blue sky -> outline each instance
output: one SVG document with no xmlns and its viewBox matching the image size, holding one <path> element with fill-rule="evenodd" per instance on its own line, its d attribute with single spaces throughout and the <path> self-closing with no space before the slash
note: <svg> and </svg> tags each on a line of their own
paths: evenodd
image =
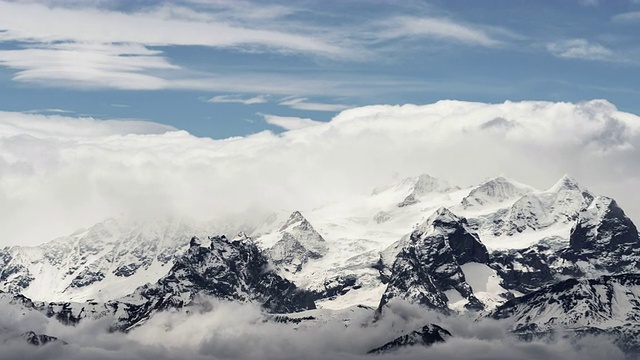
<svg viewBox="0 0 640 360">
<path fill-rule="evenodd" d="M 338 1 L 235 1 L 213 0 L 157 1 L 41 1 L 0 2 L 0 110 L 86 116 L 102 119 L 146 119 L 182 128 L 197 136 L 223 138 L 282 128 L 266 122 L 276 116 L 328 120 L 344 108 L 374 104 L 424 104 L 446 99 L 492 102 L 511 100 L 577 101 L 605 98 L 624 111 L 640 114 L 640 0 L 574 0 Z"/>
</svg>

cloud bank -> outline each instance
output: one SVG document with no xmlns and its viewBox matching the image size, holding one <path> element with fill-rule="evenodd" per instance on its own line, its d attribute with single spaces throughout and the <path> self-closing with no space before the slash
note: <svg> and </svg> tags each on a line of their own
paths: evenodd
<svg viewBox="0 0 640 360">
<path fill-rule="evenodd" d="M 157 124 L 141 122 L 109 121 L 5 112 L 0 113 L 0 223 L 3 230 L 0 244 L 38 244 L 115 215 L 154 216 L 165 213 L 208 219 L 234 214 L 251 218 L 264 211 L 309 209 L 333 201 L 344 201 L 355 195 L 368 194 L 374 187 L 392 182 L 394 175 L 407 176 L 428 173 L 462 186 L 476 184 L 487 178 L 503 174 L 540 188 L 548 187 L 564 174 L 569 173 L 593 192 L 614 197 L 636 222 L 640 221 L 640 164 L 640 117 L 622 112 L 603 99 L 583 103 L 507 102 L 500 104 L 442 101 L 428 105 L 379 105 L 345 110 L 325 124 L 306 119 L 267 118 L 273 123 L 291 130 L 278 134 L 267 131 L 248 136 L 217 140 L 201 138 Z"/>
<path fill-rule="evenodd" d="M 544 359 L 555 360 L 624 359 L 624 355 L 606 338 L 589 337 L 572 341 L 561 337 L 555 340 L 520 341 L 507 331 L 508 323 L 489 320 L 476 321 L 463 317 L 445 318 L 414 305 L 398 304 L 377 321 L 373 322 L 373 311 L 356 308 L 333 314 L 328 312 L 313 313 L 320 321 L 296 325 L 268 322 L 257 307 L 247 304 L 211 301 L 192 308 L 157 314 L 142 326 L 127 334 L 106 332 L 110 319 L 82 322 L 76 327 L 66 327 L 39 314 L 20 315 L 8 307 L 0 315 L 0 325 L 9 330 L 0 333 L 0 343 L 3 349 L 3 359 L 128 359 L 186 359 L 324 359 L 470 359 L 523 360 Z M 434 321 L 446 328 L 454 335 L 447 342 L 427 347 L 413 347 L 382 355 L 366 355 L 368 351 L 408 331 Z M 29 330 L 48 333 L 65 341 L 70 345 L 51 344 L 39 349 L 29 345 L 17 334 Z"/>
</svg>

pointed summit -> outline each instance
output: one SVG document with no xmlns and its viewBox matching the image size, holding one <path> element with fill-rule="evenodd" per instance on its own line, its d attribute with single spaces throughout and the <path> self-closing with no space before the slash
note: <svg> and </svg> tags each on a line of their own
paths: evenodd
<svg viewBox="0 0 640 360">
<path fill-rule="evenodd" d="M 465 219 L 460 217 L 456 215 L 448 209 L 444 207 L 440 207 L 419 226 L 415 229 L 423 233 L 439 229 L 442 230 L 447 229 L 451 229 L 452 227 L 461 226 L 466 223 Z"/>
<path fill-rule="evenodd" d="M 326 254 L 328 250 L 325 239 L 320 235 L 299 211 L 294 211 L 279 231 L 280 240 L 273 245 L 269 250 L 270 257 L 274 263 L 287 271 L 294 273 L 300 271 L 304 265 L 311 259 L 316 259 L 320 258 Z"/>
<path fill-rule="evenodd" d="M 466 218 L 458 216 L 445 207 L 441 207 L 424 222 L 411 236 L 412 240 L 417 241 L 424 241 L 429 237 L 436 237 L 428 241 L 431 242 L 436 240 L 445 242 L 447 246 L 451 248 L 461 265 L 462 264 L 472 261 L 483 263 L 488 262 L 488 253 L 485 246 L 481 242 L 475 232 L 468 227 Z"/>
<path fill-rule="evenodd" d="M 446 223 L 448 224 L 461 222 L 462 218 L 458 216 L 445 207 L 441 207 L 427 220 L 433 223 Z"/>
<path fill-rule="evenodd" d="M 201 242 L 198 237 L 195 236 L 191 238 L 190 243 L 190 248 L 194 247 L 198 247 L 201 246 Z"/>
<path fill-rule="evenodd" d="M 299 223 L 308 224 L 308 222 L 304 216 L 298 211 L 294 211 L 290 216 L 283 226 L 281 227 L 280 231 L 283 231 L 290 227 L 297 225 Z"/>
<path fill-rule="evenodd" d="M 559 192 L 563 190 L 576 191 L 581 191 L 580 187 L 576 180 L 567 174 L 565 174 L 550 188 L 546 192 Z"/>
<path fill-rule="evenodd" d="M 601 260 L 608 258 L 615 259 L 616 267 L 621 265 L 631 257 L 630 255 L 640 253 L 640 236 L 635 225 L 613 199 L 599 195 L 588 207 L 582 210 L 570 236 L 570 247 L 573 252 L 580 257 L 595 257 Z"/>
<path fill-rule="evenodd" d="M 427 221 L 410 235 L 409 241 L 405 244 L 397 255 L 392 265 L 387 288 L 381 299 L 379 311 L 394 297 L 416 302 L 422 305 L 447 312 L 449 311 L 447 292 L 455 289 L 466 301 L 465 308 L 480 310 L 485 306 L 476 298 L 470 285 L 466 281 L 461 266 L 471 262 L 485 264 L 489 262 L 489 255 L 486 248 L 479 240 L 476 234 L 469 230 L 465 219 L 457 216 L 442 206 Z"/>
<path fill-rule="evenodd" d="M 420 174 L 417 178 L 411 194 L 415 196 L 421 196 L 433 192 L 444 192 L 449 191 L 453 189 L 447 181 L 435 178 L 427 174 Z"/>
<path fill-rule="evenodd" d="M 461 201 L 461 205 L 466 209 L 472 207 L 478 207 L 499 204 L 511 199 L 514 200 L 528 193 L 532 193 L 534 189 L 526 185 L 517 182 L 503 176 L 499 176 L 497 177 L 486 181 L 474 189 Z"/>
</svg>

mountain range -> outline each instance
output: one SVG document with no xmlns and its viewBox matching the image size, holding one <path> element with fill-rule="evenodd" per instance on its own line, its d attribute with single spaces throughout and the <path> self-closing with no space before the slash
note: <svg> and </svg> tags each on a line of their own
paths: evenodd
<svg viewBox="0 0 640 360">
<path fill-rule="evenodd" d="M 284 211 L 241 221 L 214 220 L 204 223 L 186 219 L 168 218 L 151 220 L 111 219 L 34 247 L 12 246 L 0 250 L 0 305 L 50 317 L 70 326 L 91 319 L 110 318 L 110 330 L 126 332 L 141 327 L 160 312 L 187 309 L 212 299 L 257 304 L 274 321 L 299 326 L 311 326 L 326 312 L 342 313 L 350 308 L 368 313 L 372 324 L 380 320 L 397 303 L 415 304 L 444 316 L 466 316 L 504 320 L 515 336 L 531 339 L 568 331 L 576 336 L 587 334 L 615 335 L 619 348 L 631 353 L 640 351 L 640 236 L 635 225 L 613 199 L 590 192 L 567 175 L 543 191 L 501 176 L 464 188 L 425 174 L 405 179 L 314 209 Z M 375 353 L 390 352 L 399 347 L 443 343 L 457 334 L 436 323 L 404 329 L 368 351 Z M 23 338 L 38 346 L 59 340 L 52 336 L 27 331 Z M 62 339 L 58 342 L 72 343 L 72 339 Z"/>
</svg>

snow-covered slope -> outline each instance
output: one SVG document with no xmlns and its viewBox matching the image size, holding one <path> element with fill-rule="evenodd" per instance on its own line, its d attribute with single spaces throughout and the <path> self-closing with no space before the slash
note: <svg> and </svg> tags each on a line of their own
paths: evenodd
<svg viewBox="0 0 640 360">
<path fill-rule="evenodd" d="M 503 176 L 501 176 L 488 180 L 470 191 L 468 195 L 463 198 L 460 205 L 465 209 L 471 209 L 484 212 L 488 212 L 492 210 L 496 210 L 496 207 L 503 207 L 511 204 L 521 197 L 527 194 L 535 191 L 535 189 L 526 185 L 522 184 L 510 179 L 508 179 Z"/>
<path fill-rule="evenodd" d="M 582 190 L 575 180 L 565 175 L 554 185 L 546 191 L 528 194 L 520 198 L 509 210 L 493 230 L 496 235 L 506 234 L 511 235 L 527 231 L 544 229 L 557 224 L 568 224 L 576 219 L 580 210 L 589 205 L 593 198 L 591 194 Z"/>
<path fill-rule="evenodd" d="M 640 297 L 640 273 L 598 277 L 593 279 L 578 279 L 572 278 L 538 290 L 518 298 L 511 300 L 498 308 L 492 313 L 492 317 L 508 321 L 515 332 L 530 336 L 543 335 L 557 330 L 564 331 L 568 330 L 580 333 L 607 333 L 616 337 L 621 347 L 638 351 L 640 347 Z"/>
<path fill-rule="evenodd" d="M 168 272 L 172 265 L 175 256 L 185 251 L 192 236 L 204 236 L 209 232 L 205 226 L 181 219 L 158 219 L 151 221 L 129 221 L 122 219 L 109 219 L 85 230 L 81 230 L 69 236 L 56 239 L 36 247 L 15 247 L 0 249 L 0 289 L 8 292 L 21 293 L 35 300 L 50 301 L 82 301 L 91 299 L 105 301 L 123 296 L 132 292 L 135 288 L 148 282 L 154 282 Z"/>
</svg>

